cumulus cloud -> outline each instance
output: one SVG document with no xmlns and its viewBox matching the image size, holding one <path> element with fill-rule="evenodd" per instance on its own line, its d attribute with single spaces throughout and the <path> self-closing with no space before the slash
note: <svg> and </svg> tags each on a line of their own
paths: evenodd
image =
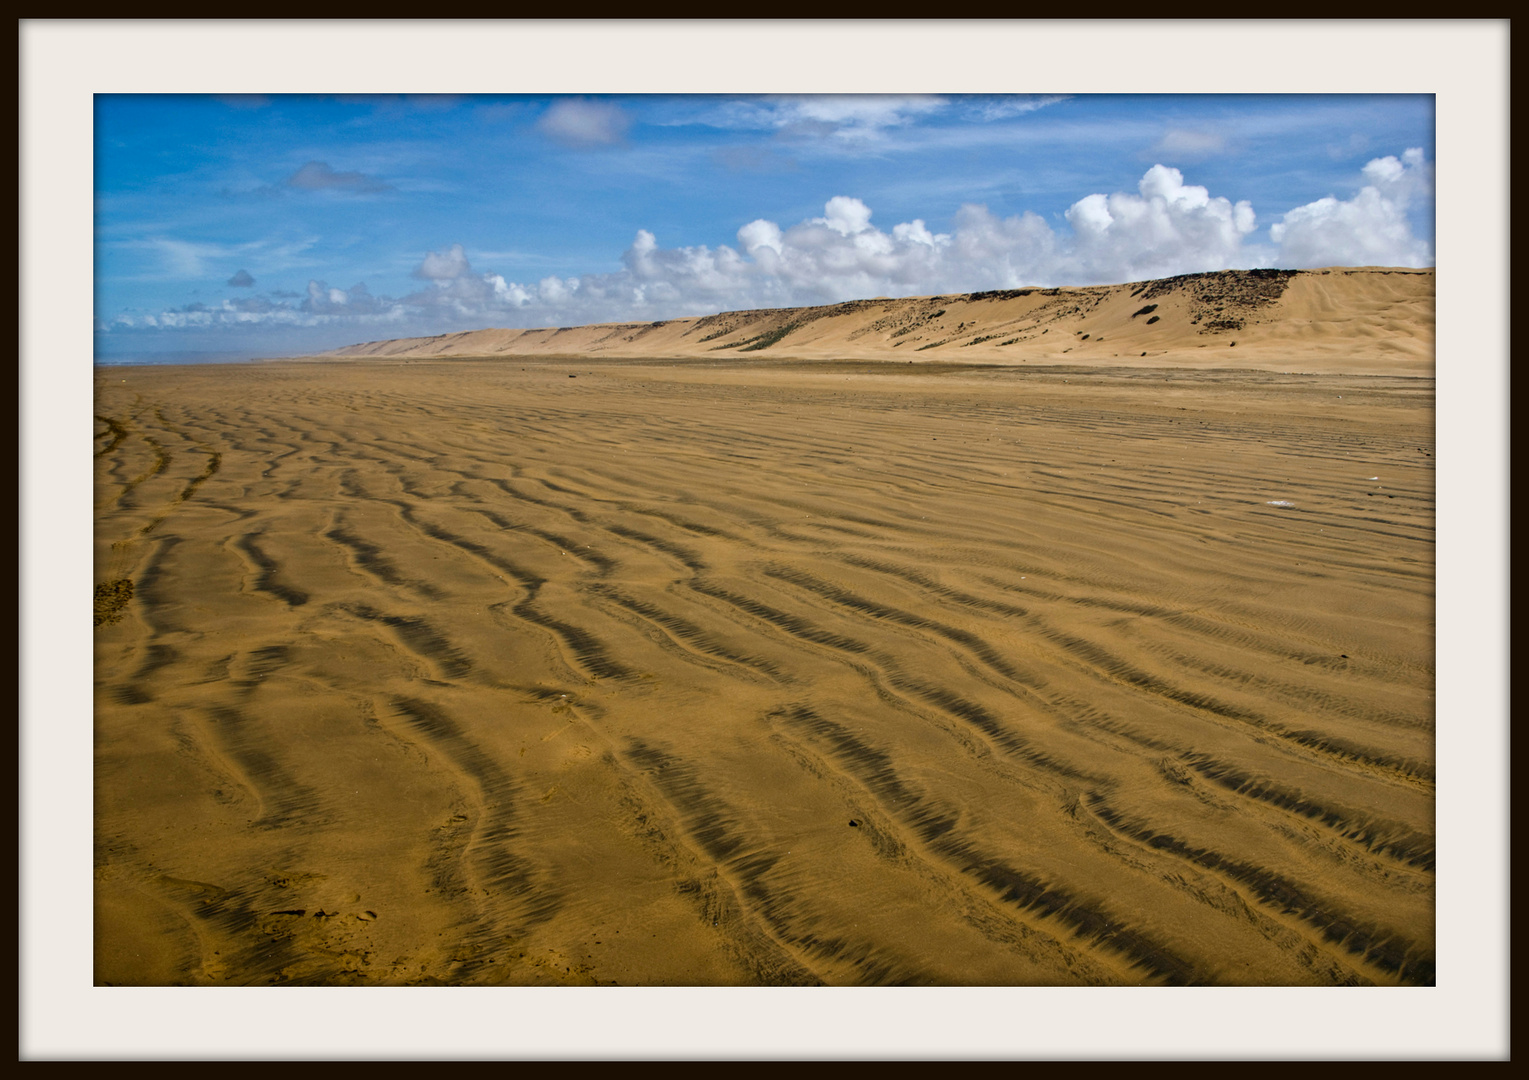
<svg viewBox="0 0 1529 1080">
<path fill-rule="evenodd" d="M 538 121 L 536 126 L 545 136 L 562 145 L 577 149 L 585 149 L 621 144 L 632 121 L 626 112 L 613 103 L 578 99 L 563 99 L 553 103 Z"/>
<path fill-rule="evenodd" d="M 429 252 L 419 266 L 414 269 L 412 276 L 418 279 L 437 281 L 448 281 L 461 277 L 471 271 L 462 244 L 455 244 L 445 253 Z"/>
<path fill-rule="evenodd" d="M 101 321 L 97 328 L 102 331 L 227 330 L 250 326 L 311 328 L 328 326 L 380 324 L 397 321 L 404 311 L 396 301 L 372 296 L 363 282 L 344 290 L 332 288 L 322 281 L 310 280 L 304 293 L 276 291 L 263 295 L 228 298 L 216 304 L 197 302 L 172 311 L 140 314 L 124 312 L 113 318 Z"/>
<path fill-rule="evenodd" d="M 286 179 L 283 183 L 286 188 L 305 191 L 334 190 L 351 193 L 376 193 L 394 190 L 392 186 L 378 179 L 355 171 L 337 172 L 327 162 L 309 161 Z"/>
<path fill-rule="evenodd" d="M 1422 149 L 1412 148 L 1398 158 L 1394 156 L 1372 159 L 1361 172 L 1367 182 L 1353 199 L 1344 201 L 1332 195 L 1289 211 L 1269 229 L 1270 238 L 1279 248 L 1282 264 L 1296 269 L 1336 265 L 1389 265 L 1419 267 L 1433 264 L 1432 246 L 1414 235 L 1406 212 L 1410 206 L 1433 198 L 1433 164 L 1425 160 Z"/>
<path fill-rule="evenodd" d="M 783 235 L 779 225 L 763 219 L 758 219 L 740 228 L 737 234 L 738 241 L 748 255 L 757 257 L 762 249 L 767 249 L 777 257 L 782 254 Z"/>
<path fill-rule="evenodd" d="M 443 252 L 430 251 L 412 273 L 413 278 L 429 281 L 431 286 L 399 299 L 394 303 L 398 312 L 433 313 L 438 316 L 471 318 L 514 311 L 528 302 L 531 294 L 522 286 L 510 283 L 497 273 L 480 273 L 473 271 L 462 244 L 458 243 Z"/>
<path fill-rule="evenodd" d="M 967 204 L 956 213 L 956 233 L 949 238 L 954 258 L 955 265 L 973 268 L 989 282 L 980 288 L 1013 288 L 1027 285 L 1055 283 L 1046 270 L 1060 263 L 1066 245 L 1044 219 L 1030 211 L 1001 220 L 983 205 Z"/>
<path fill-rule="evenodd" d="M 1224 197 L 1212 198 L 1205 187 L 1185 184 L 1181 171 L 1158 164 L 1149 169 L 1138 185 L 1138 194 L 1091 195 L 1070 207 L 1065 216 L 1075 232 L 1073 263 L 1079 276 L 1092 280 L 1131 280 L 1183 273 L 1180 267 L 1193 266 L 1200 270 L 1225 269 L 1240 257 L 1243 238 L 1254 229 L 1255 218 L 1251 205 L 1245 201 L 1234 204 Z"/>
<path fill-rule="evenodd" d="M 254 286 L 256 280 L 244 269 L 240 269 L 227 281 L 227 285 L 231 287 L 242 288 L 249 288 Z"/>
<path fill-rule="evenodd" d="M 270 297 L 257 296 L 249 297 L 231 298 L 223 302 L 223 308 L 227 311 L 252 315 L 268 314 L 279 307 Z"/>
<path fill-rule="evenodd" d="M 853 236 L 868 229 L 871 210 L 860 199 L 843 196 L 834 196 L 825 206 L 825 218 L 814 219 L 814 223 L 825 225 L 843 236 Z"/>
<path fill-rule="evenodd" d="M 1381 195 L 1402 209 L 1415 201 L 1431 199 L 1434 188 L 1434 169 L 1432 163 L 1426 161 L 1422 148 L 1412 148 L 1405 151 L 1400 159 L 1392 156 L 1370 160 L 1361 172 Z"/>
<path fill-rule="evenodd" d="M 307 294 L 297 309 L 305 314 L 326 315 L 371 315 L 388 306 L 389 302 L 372 296 L 364 283 L 359 283 L 346 290 L 330 287 L 322 281 L 310 280 L 307 287 Z"/>
</svg>

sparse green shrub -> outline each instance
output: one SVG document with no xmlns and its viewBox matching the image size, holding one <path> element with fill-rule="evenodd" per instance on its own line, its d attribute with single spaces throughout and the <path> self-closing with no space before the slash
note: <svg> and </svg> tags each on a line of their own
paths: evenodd
<svg viewBox="0 0 1529 1080">
<path fill-rule="evenodd" d="M 769 347 L 777 343 L 796 328 L 798 324 L 792 323 L 760 335 L 739 349 L 740 352 L 758 351 Z"/>
</svg>

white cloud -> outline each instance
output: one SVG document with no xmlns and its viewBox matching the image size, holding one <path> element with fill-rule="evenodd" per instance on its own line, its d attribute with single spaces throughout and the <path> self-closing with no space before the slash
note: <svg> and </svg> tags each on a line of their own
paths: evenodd
<svg viewBox="0 0 1529 1080">
<path fill-rule="evenodd" d="M 533 303 L 539 302 L 544 305 L 554 305 L 566 302 L 577 292 L 580 282 L 575 278 L 564 280 L 552 275 L 544 278 L 537 284 L 535 293 L 531 294 Z"/>
<path fill-rule="evenodd" d="M 222 304 L 222 310 L 252 317 L 268 313 L 276 309 L 277 305 L 270 299 L 266 297 L 243 297 L 231 299 L 225 299 Z"/>
<path fill-rule="evenodd" d="M 1329 196 L 1289 211 L 1269 231 L 1270 239 L 1279 246 L 1281 265 L 1300 269 L 1336 265 L 1386 265 L 1419 267 L 1433 264 L 1432 246 L 1414 235 L 1406 212 L 1410 205 L 1433 198 L 1433 164 L 1424 160 L 1422 149 L 1407 149 L 1400 159 L 1393 156 L 1373 159 L 1361 171 L 1367 183 L 1353 199 L 1345 201 Z"/>
<path fill-rule="evenodd" d="M 470 266 L 460 243 L 452 245 L 445 253 L 429 252 L 418 267 L 414 270 L 412 276 L 418 279 L 437 281 L 448 281 L 461 277 L 470 272 Z"/>
<path fill-rule="evenodd" d="M 893 236 L 895 240 L 910 243 L 916 243 L 931 247 L 944 240 L 948 241 L 948 237 L 937 238 L 930 232 L 922 219 L 916 219 L 912 222 L 899 224 L 893 228 Z"/>
<path fill-rule="evenodd" d="M 783 127 L 795 122 L 810 121 L 831 124 L 838 128 L 854 127 L 875 128 L 904 125 L 913 121 L 916 117 L 943 109 L 947 103 L 943 98 L 928 96 L 858 95 L 844 96 L 813 95 L 804 97 L 780 99 L 775 126 Z"/>
<path fill-rule="evenodd" d="M 197 243 L 165 238 L 154 238 L 148 242 L 162 255 L 166 271 L 176 276 L 189 279 L 203 277 L 209 273 L 205 261 L 226 257 L 230 250 L 221 245 Z"/>
<path fill-rule="evenodd" d="M 955 264 L 972 268 L 988 283 L 973 288 L 1012 288 L 1030 284 L 1052 284 L 1044 268 L 1056 265 L 1063 248 L 1062 241 L 1041 217 L 1031 212 L 1001 220 L 982 205 L 965 205 L 956 214 L 956 231 L 951 239 Z"/>
<path fill-rule="evenodd" d="M 579 99 L 561 99 L 552 104 L 537 123 L 537 129 L 554 141 L 571 148 L 584 149 L 620 144 L 632 121 L 625 111 L 612 103 Z"/>
<path fill-rule="evenodd" d="M 1362 170 L 1363 174 L 1382 196 L 1402 209 L 1416 201 L 1432 198 L 1434 187 L 1434 164 L 1425 161 L 1422 148 L 1412 148 L 1405 151 L 1400 160 L 1393 156 L 1371 160 Z"/>
<path fill-rule="evenodd" d="M 869 226 L 871 211 L 860 199 L 843 196 L 835 196 L 825 205 L 825 218 L 814 219 L 815 223 L 826 225 L 842 236 L 851 236 L 865 231 Z"/>
<path fill-rule="evenodd" d="M 884 129 L 901 127 L 912 123 L 919 117 L 948 108 L 949 102 L 943 97 L 924 95 L 786 95 L 730 100 L 705 113 L 701 121 L 715 127 L 738 130 L 773 131 L 782 136 L 812 138 L 833 138 L 858 142 L 875 136 Z"/>
<path fill-rule="evenodd" d="M 1091 195 L 1075 204 L 1065 215 L 1075 232 L 1069 278 L 1096 282 L 1134 280 L 1184 273 L 1187 266 L 1197 270 L 1225 269 L 1243 257 L 1243 239 L 1254 227 L 1254 213 L 1247 201 L 1235 204 L 1223 197 L 1212 198 L 1206 188 L 1185 184 L 1181 171 L 1158 164 L 1149 169 L 1138 184 L 1138 194 Z"/>
<path fill-rule="evenodd" d="M 306 295 L 297 310 L 310 315 L 347 316 L 376 314 L 391 302 L 372 297 L 365 283 L 359 283 L 348 290 L 333 288 L 319 280 L 309 280 Z M 264 314 L 291 311 L 289 305 L 266 307 Z M 240 309 L 245 314 L 254 314 L 249 306 Z M 225 304 L 225 310 L 229 309 L 229 305 Z"/>
<path fill-rule="evenodd" d="M 1068 100 L 1072 95 L 1001 95 L 1003 96 L 978 98 L 975 111 L 980 118 L 986 121 L 995 121 L 1025 114 Z"/>
<path fill-rule="evenodd" d="M 763 219 L 758 219 L 738 229 L 737 238 L 747 255 L 757 257 L 762 249 L 766 249 L 778 256 L 782 253 L 782 232 L 777 224 Z"/>
<path fill-rule="evenodd" d="M 208 243 L 158 236 L 101 241 L 101 246 L 110 246 L 117 252 L 133 255 L 140 252 L 150 253 L 153 261 L 134 275 L 119 277 L 119 280 L 155 281 L 202 281 L 209 285 L 219 280 L 230 287 L 245 287 L 254 285 L 254 278 L 241 268 L 229 278 L 229 269 L 252 257 L 258 257 L 265 273 L 311 263 L 304 255 L 317 243 L 317 236 L 280 244 L 267 239 L 235 244 Z"/>
</svg>

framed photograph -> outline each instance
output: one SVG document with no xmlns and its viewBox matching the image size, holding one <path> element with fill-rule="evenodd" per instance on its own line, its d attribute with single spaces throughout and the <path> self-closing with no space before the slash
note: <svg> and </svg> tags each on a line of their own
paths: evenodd
<svg viewBox="0 0 1529 1080">
<path fill-rule="evenodd" d="M 23 1058 L 1489 1058 L 1506 1054 L 1506 231 L 1481 224 L 1506 218 L 1506 23 L 894 22 L 31 22 L 22 25 L 22 612 Z M 73 593 L 87 562 L 95 598 L 89 647 Z"/>
</svg>

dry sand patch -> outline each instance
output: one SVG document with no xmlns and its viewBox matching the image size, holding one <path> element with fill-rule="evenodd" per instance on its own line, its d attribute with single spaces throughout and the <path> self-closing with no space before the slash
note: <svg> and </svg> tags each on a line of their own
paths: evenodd
<svg viewBox="0 0 1529 1080">
<path fill-rule="evenodd" d="M 1433 381 L 1422 377 L 718 360 L 514 358 L 124 369 L 97 380 L 96 644 L 97 982 L 120 984 L 1413 984 L 1433 981 Z"/>
</svg>

